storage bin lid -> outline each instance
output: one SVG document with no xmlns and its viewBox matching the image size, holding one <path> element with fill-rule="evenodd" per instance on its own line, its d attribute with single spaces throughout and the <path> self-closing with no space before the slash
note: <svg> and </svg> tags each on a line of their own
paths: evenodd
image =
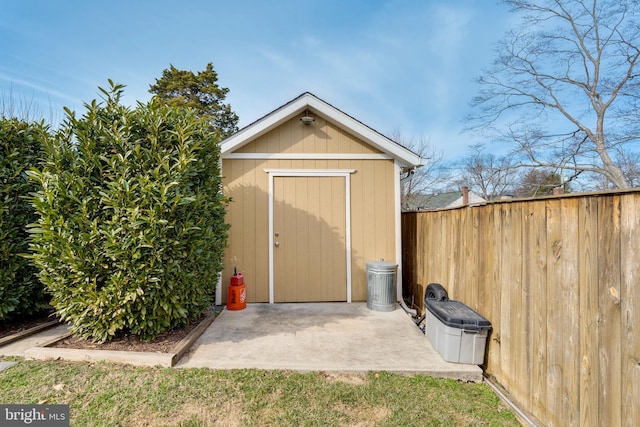
<svg viewBox="0 0 640 427">
<path fill-rule="evenodd" d="M 475 330 L 491 329 L 491 324 L 488 320 L 472 309 L 459 301 L 452 300 L 440 301 L 428 298 L 425 302 L 425 307 L 438 319 L 447 326 L 460 329 Z"/>
</svg>

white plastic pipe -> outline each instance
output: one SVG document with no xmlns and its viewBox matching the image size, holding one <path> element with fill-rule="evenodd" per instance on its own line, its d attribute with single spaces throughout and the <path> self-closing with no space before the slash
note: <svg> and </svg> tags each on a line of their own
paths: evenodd
<svg viewBox="0 0 640 427">
<path fill-rule="evenodd" d="M 218 306 L 222 305 L 222 272 L 221 272 L 219 273 L 218 274 L 218 280 L 216 285 L 215 294 L 215 305 Z"/>
</svg>

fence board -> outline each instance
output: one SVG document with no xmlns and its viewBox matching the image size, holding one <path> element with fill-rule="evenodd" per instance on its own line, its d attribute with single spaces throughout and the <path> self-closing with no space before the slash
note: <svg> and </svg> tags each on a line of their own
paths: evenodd
<svg viewBox="0 0 640 427">
<path fill-rule="evenodd" d="M 621 357 L 620 353 L 621 347 L 620 296 L 620 263 L 612 260 L 620 260 L 620 249 L 619 198 L 615 197 L 599 199 L 598 212 L 598 271 L 599 317 L 598 330 L 600 376 L 599 380 L 601 387 L 599 406 L 599 419 L 602 425 L 615 426 L 621 425 Z"/>
<path fill-rule="evenodd" d="M 446 230 L 442 230 L 446 240 L 446 248 L 445 250 L 448 269 L 447 267 L 446 281 L 442 284 L 447 288 L 452 299 L 459 299 L 456 292 L 458 285 L 458 268 L 464 268 L 464 264 L 459 265 L 453 260 L 460 260 L 459 253 L 459 225 L 458 218 L 459 210 L 453 210 L 450 215 L 443 215 L 444 219 L 447 223 Z"/>
<path fill-rule="evenodd" d="M 487 353 L 487 370 L 501 376 L 501 369 L 500 360 L 502 333 L 502 320 L 500 314 L 500 291 L 501 287 L 497 275 L 499 263 L 499 247 L 501 240 L 500 215 L 500 209 L 499 205 L 493 205 L 489 214 L 490 221 L 486 224 L 486 230 L 484 236 L 484 247 L 491 252 L 486 257 L 484 280 L 486 290 L 484 297 L 485 311 L 492 321 L 493 330 L 492 339 L 497 345 L 489 346 L 489 350 Z"/>
<path fill-rule="evenodd" d="M 494 284 L 495 288 L 494 297 L 496 304 L 494 302 L 494 312 L 499 316 L 500 322 L 500 374 L 503 380 L 504 387 L 510 390 L 514 389 L 515 385 L 514 377 L 515 373 L 511 366 L 512 361 L 511 356 L 512 339 L 511 332 L 511 312 L 512 304 L 508 303 L 511 299 L 512 284 L 510 277 L 510 269 L 499 267 L 508 263 L 508 257 L 512 250 L 511 244 L 512 242 L 511 236 L 503 231 L 510 228 L 511 224 L 511 209 L 504 209 L 504 205 L 497 205 L 496 215 L 498 215 L 496 234 L 498 244 L 497 251 L 498 264 L 496 266 Z"/>
<path fill-rule="evenodd" d="M 640 228 L 640 211 L 638 207 L 640 203 L 640 195 L 635 195 L 631 197 L 624 197 L 621 202 L 621 267 L 621 297 L 622 333 L 623 344 L 622 349 L 622 393 L 623 399 L 622 424 L 630 427 L 640 425 L 640 404 L 638 403 L 640 395 L 640 316 L 638 312 L 640 308 L 640 276 L 638 272 L 638 254 L 640 254 L 640 240 L 638 236 Z"/>
<path fill-rule="evenodd" d="M 508 319 L 510 333 L 509 358 L 511 362 L 512 380 L 514 385 L 511 390 L 513 395 L 520 399 L 527 399 L 530 386 L 530 375 L 527 352 L 522 350 L 527 345 L 527 321 L 528 313 L 526 309 L 526 296 L 527 290 L 524 286 L 522 274 L 523 264 L 523 205 L 519 204 L 510 206 L 508 218 L 509 222 L 503 225 L 503 241 L 510 241 L 503 249 L 504 253 L 502 263 L 504 271 L 508 271 L 508 281 L 503 281 L 511 291 L 508 299 L 503 299 L 503 305 L 510 305 L 510 315 Z"/>
<path fill-rule="evenodd" d="M 488 239 L 492 231 L 490 228 L 493 222 L 493 208 L 484 210 L 484 214 L 479 218 L 478 225 L 478 245 L 477 249 L 479 254 L 483 251 L 490 251 L 490 253 L 485 253 L 484 256 L 479 256 L 477 269 L 479 289 L 478 290 L 478 311 L 484 314 L 488 319 L 492 316 L 489 296 L 491 284 L 491 264 L 493 261 L 493 252 L 494 246 L 489 244 Z M 495 339 L 498 334 L 496 325 L 493 325 L 489 342 L 495 342 Z"/>
<path fill-rule="evenodd" d="M 435 268 L 436 265 L 441 266 L 448 266 L 449 262 L 446 253 L 448 249 L 447 230 L 447 217 L 441 211 L 437 219 L 439 226 L 437 230 L 437 234 L 433 236 L 430 245 L 432 248 L 433 257 L 429 260 L 432 267 L 429 269 L 429 273 L 437 273 L 437 276 L 433 279 L 437 282 L 446 285 L 447 281 L 448 268 Z"/>
<path fill-rule="evenodd" d="M 529 320 L 530 328 L 530 345 L 524 350 L 531 354 L 531 373 L 530 410 L 541 419 L 546 419 L 546 390 L 547 372 L 546 349 L 547 333 L 546 320 L 547 300 L 546 296 L 547 258 L 547 234 L 546 207 L 544 203 L 528 202 L 526 227 L 524 231 L 525 236 L 527 253 L 525 259 L 526 277 L 529 282 L 531 315 Z M 527 398 L 519 401 L 527 402 Z"/>
<path fill-rule="evenodd" d="M 563 415 L 562 395 L 563 381 L 562 371 L 563 328 L 561 314 L 564 308 L 560 284 L 562 280 L 561 267 L 561 260 L 563 247 L 562 224 L 558 200 L 548 200 L 547 205 L 547 282 L 546 293 L 547 305 L 546 318 L 547 340 L 546 344 L 547 362 L 547 386 L 546 403 L 549 425 L 556 426 L 562 425 Z"/>
<path fill-rule="evenodd" d="M 600 427 L 598 408 L 599 370 L 597 322 L 598 310 L 597 280 L 598 276 L 597 261 L 597 200 L 593 198 L 584 198 L 580 200 L 578 225 L 580 230 L 578 237 L 581 249 L 579 262 L 580 306 L 580 407 L 580 424 L 585 427 Z"/>
<path fill-rule="evenodd" d="M 424 260 L 427 249 L 425 246 L 426 233 L 425 229 L 426 225 L 424 220 L 423 222 L 420 217 L 416 215 L 415 228 L 418 234 L 416 240 L 416 244 L 417 250 L 413 260 L 416 270 L 413 276 L 413 287 L 414 303 L 419 307 L 423 306 L 420 298 L 416 299 L 417 292 L 418 294 L 423 286 L 422 281 L 425 273 L 424 270 Z"/>
<path fill-rule="evenodd" d="M 460 260 L 464 261 L 464 264 L 458 266 L 458 279 L 457 293 L 459 300 L 470 300 L 471 287 L 469 273 L 473 268 L 473 263 L 471 257 L 471 251 L 468 244 L 473 244 L 472 236 L 468 230 L 470 218 L 469 211 L 462 209 L 458 209 L 458 219 L 459 238 L 458 236 L 459 254 Z"/>
<path fill-rule="evenodd" d="M 478 249 L 480 244 L 479 231 L 479 225 L 480 211 L 476 209 L 466 211 L 471 218 L 469 228 L 466 235 L 467 237 L 467 244 L 470 254 L 468 259 L 471 266 L 469 272 L 469 277 L 467 281 L 470 292 L 468 295 L 468 300 L 470 304 L 473 304 L 473 308 L 483 314 L 479 306 L 479 291 L 480 287 L 479 278 L 479 257 L 480 257 Z"/>
<path fill-rule="evenodd" d="M 401 232 L 403 245 L 402 248 L 402 280 L 403 296 L 415 295 L 415 290 L 418 274 L 416 259 L 417 259 L 417 238 L 418 234 L 417 225 L 417 214 L 410 214 L 402 215 L 401 220 Z"/>
<path fill-rule="evenodd" d="M 579 425 L 580 420 L 579 399 L 580 395 L 579 382 L 579 339 L 580 335 L 579 326 L 579 279 L 578 268 L 579 262 L 578 199 L 577 198 L 560 199 L 560 214 L 562 218 L 562 230 L 563 242 L 561 262 L 559 267 L 562 278 L 558 286 L 561 290 L 561 303 L 564 309 L 560 311 L 560 324 L 563 330 L 562 339 L 564 344 L 561 356 L 562 378 L 562 403 L 563 425 Z"/>
</svg>

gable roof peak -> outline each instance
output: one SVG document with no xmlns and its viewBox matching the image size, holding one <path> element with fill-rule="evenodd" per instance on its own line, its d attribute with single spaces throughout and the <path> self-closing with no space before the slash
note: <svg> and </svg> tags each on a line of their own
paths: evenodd
<svg viewBox="0 0 640 427">
<path fill-rule="evenodd" d="M 222 155 L 232 152 L 261 136 L 304 111 L 309 110 L 333 123 L 345 131 L 369 144 L 394 158 L 404 168 L 420 167 L 425 164 L 425 159 L 356 119 L 313 94 L 307 91 L 245 127 L 221 142 L 221 149 Z"/>
</svg>

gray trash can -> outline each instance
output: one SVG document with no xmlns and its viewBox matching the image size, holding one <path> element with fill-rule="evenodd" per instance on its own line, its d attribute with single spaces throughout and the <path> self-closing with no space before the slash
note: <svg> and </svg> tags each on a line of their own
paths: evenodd
<svg viewBox="0 0 640 427">
<path fill-rule="evenodd" d="M 367 305 L 369 309 L 376 311 L 391 311 L 395 310 L 395 287 L 397 268 L 397 264 L 386 262 L 382 258 L 378 261 L 366 262 L 367 286 Z"/>
</svg>

